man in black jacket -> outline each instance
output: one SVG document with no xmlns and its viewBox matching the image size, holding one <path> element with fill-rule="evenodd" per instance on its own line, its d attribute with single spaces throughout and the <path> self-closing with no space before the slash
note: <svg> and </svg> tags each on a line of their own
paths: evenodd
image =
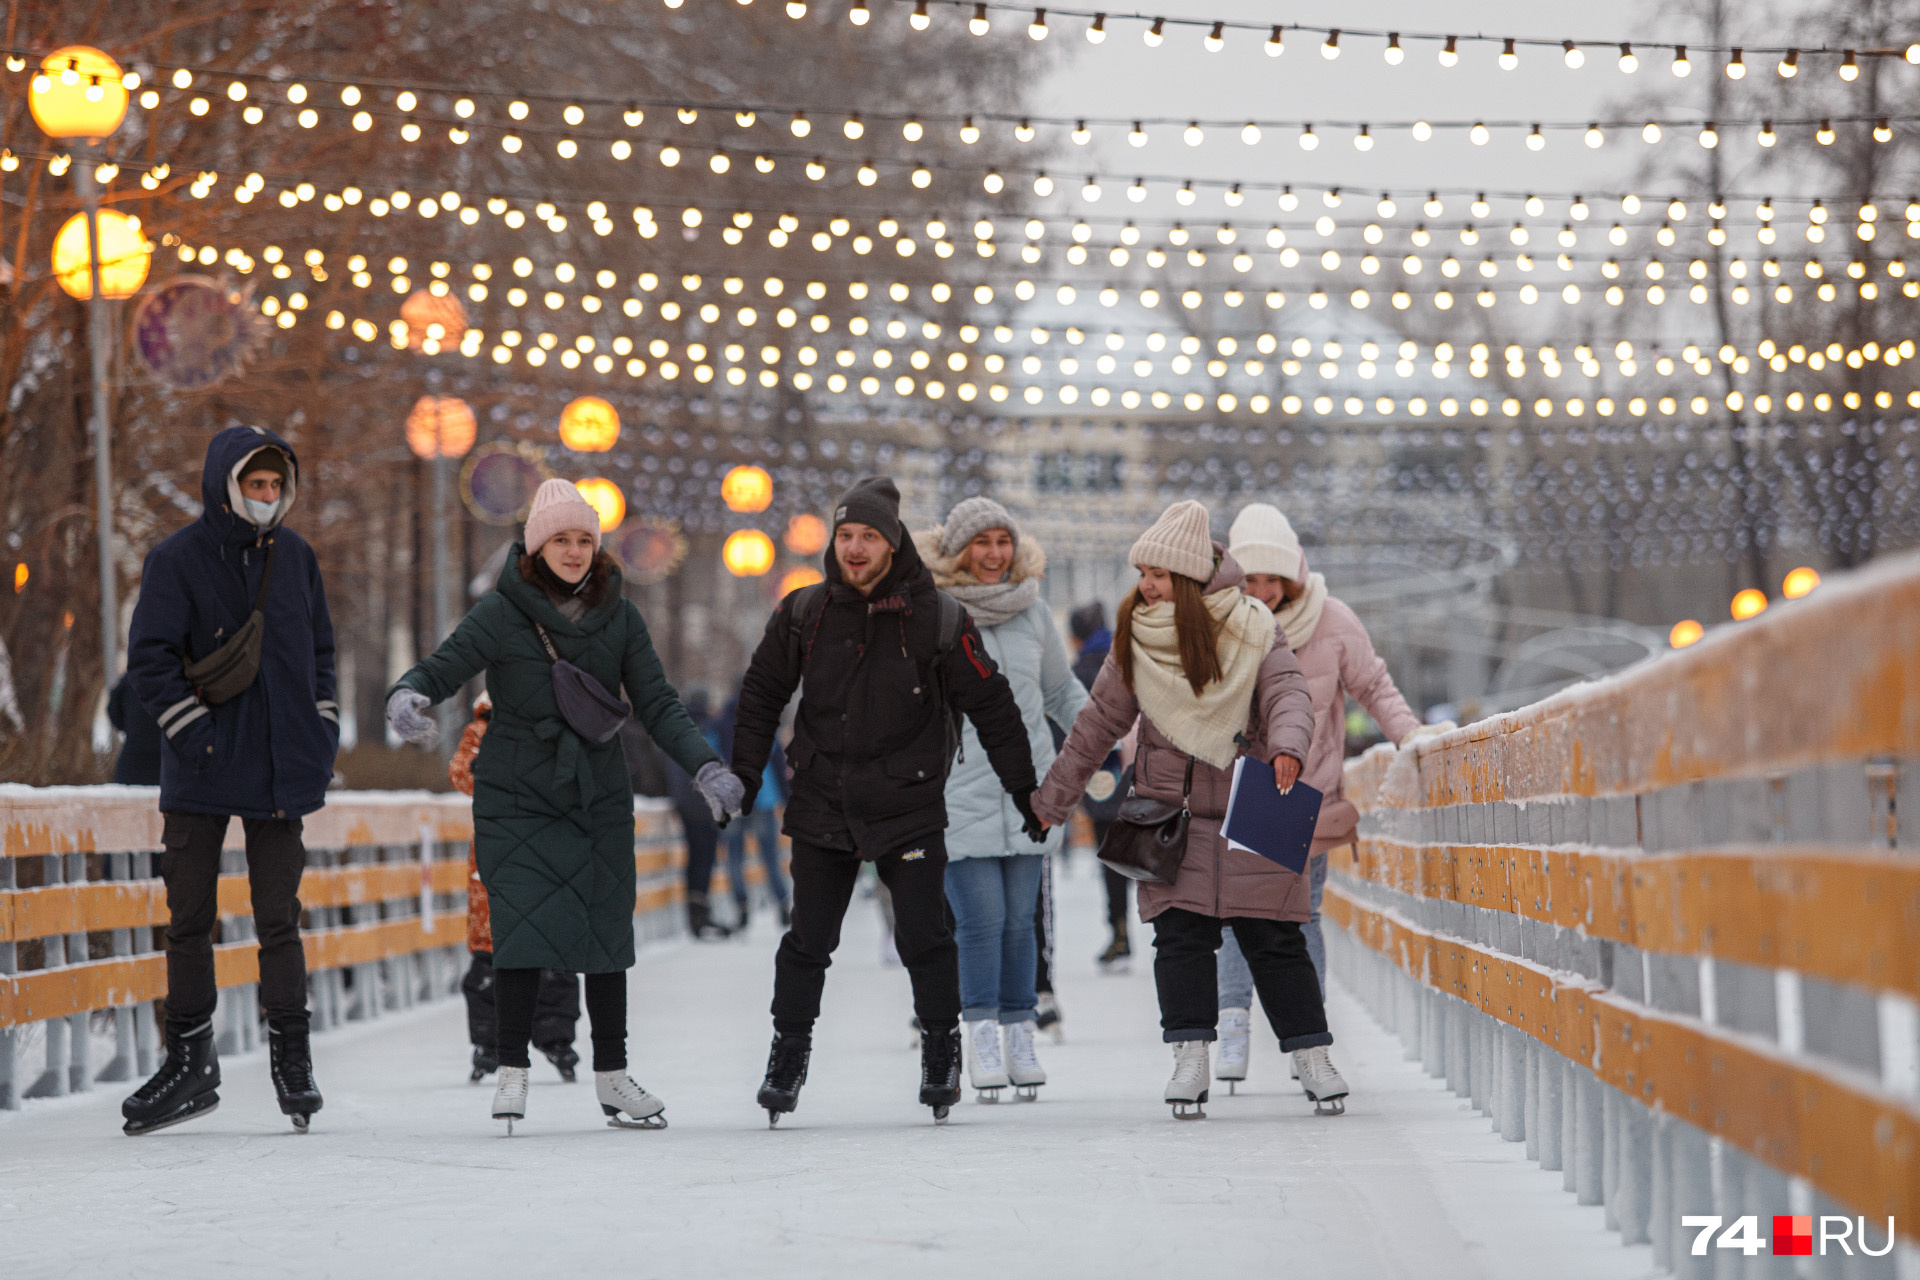
<svg viewBox="0 0 1920 1280">
<path fill-rule="evenodd" d="M 731 760 L 751 809 L 784 707 L 806 677 L 788 756 L 795 774 L 783 828 L 792 840 L 793 914 L 776 956 L 773 1047 L 759 1101 L 774 1122 L 797 1105 L 827 970 L 862 861 L 871 861 L 893 896 L 897 950 L 909 972 L 923 1038 L 922 1100 L 940 1120 L 959 1098 L 960 1012 L 957 954 L 945 897 L 945 782 L 958 736 L 956 714 L 970 718 L 1000 780 L 1021 813 L 1031 840 L 1044 838 L 1029 801 L 1035 780 L 1026 733 L 1009 685 L 987 654 L 975 625 L 956 602 L 944 602 L 899 519 L 899 493 L 890 477 L 865 477 L 837 504 L 825 584 L 790 593 L 775 610 L 742 684 Z"/>
</svg>

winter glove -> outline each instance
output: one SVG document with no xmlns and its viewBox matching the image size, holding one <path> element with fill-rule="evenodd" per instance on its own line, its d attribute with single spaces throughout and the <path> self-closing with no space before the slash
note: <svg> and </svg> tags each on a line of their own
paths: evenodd
<svg viewBox="0 0 1920 1280">
<path fill-rule="evenodd" d="M 730 771 L 740 784 L 743 790 L 739 811 L 743 814 L 754 807 L 763 779 L 761 773 L 752 773 L 736 767 Z"/>
<path fill-rule="evenodd" d="M 395 690 L 388 700 L 386 711 L 387 723 L 403 741 L 429 747 L 436 745 L 438 738 L 438 727 L 435 721 L 422 713 L 431 704 L 427 696 L 405 688 Z"/>
<path fill-rule="evenodd" d="M 695 773 L 694 782 L 708 805 L 716 824 L 724 827 L 730 818 L 741 813 L 745 790 L 741 780 L 724 765 L 717 761 L 708 761 Z"/>
<path fill-rule="evenodd" d="M 1455 730 L 1458 726 L 1453 720 L 1447 720 L 1431 724 L 1424 724 L 1416 727 L 1403 736 L 1398 745 L 1404 747 L 1425 738 L 1436 736 Z"/>
<path fill-rule="evenodd" d="M 1037 816 L 1032 806 L 1033 789 L 1029 788 L 1016 792 L 1010 793 L 1010 798 L 1023 819 L 1023 832 L 1031 843 L 1042 844 L 1047 840 L 1048 828 Z"/>
</svg>

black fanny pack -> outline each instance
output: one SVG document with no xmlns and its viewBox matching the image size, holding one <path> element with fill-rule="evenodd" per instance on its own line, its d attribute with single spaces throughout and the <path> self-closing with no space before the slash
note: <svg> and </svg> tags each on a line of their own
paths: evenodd
<svg viewBox="0 0 1920 1280">
<path fill-rule="evenodd" d="M 612 739 L 632 713 L 630 704 L 608 692 L 595 677 L 558 655 L 544 627 L 536 622 L 534 627 L 552 663 L 552 688 L 561 716 L 577 735 L 595 744 L 602 744 Z"/>
<path fill-rule="evenodd" d="M 225 643 L 204 658 L 184 663 L 184 673 L 205 705 L 219 705 L 240 695 L 255 681 L 259 670 L 264 629 L 264 610 L 273 571 L 275 544 L 269 539 L 259 592 L 253 609 L 246 621 Z"/>
</svg>

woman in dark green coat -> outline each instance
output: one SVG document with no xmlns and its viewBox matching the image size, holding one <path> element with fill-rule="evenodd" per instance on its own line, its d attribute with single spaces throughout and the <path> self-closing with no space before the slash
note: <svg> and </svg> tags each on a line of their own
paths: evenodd
<svg viewBox="0 0 1920 1280">
<path fill-rule="evenodd" d="M 525 1116 L 531 1030 L 541 968 L 584 974 L 598 1099 L 612 1122 L 662 1127 L 664 1104 L 627 1077 L 625 1046 L 625 972 L 634 963 L 634 819 L 629 777 L 618 735 L 598 744 L 580 736 L 563 715 L 554 690 L 554 664 L 545 644 L 618 698 L 622 689 L 640 723 L 671 758 L 692 774 L 718 821 L 738 812 L 744 791 L 693 723 L 665 676 L 638 608 L 622 595 L 619 566 L 599 546 L 599 517 L 571 483 L 555 479 L 540 486 L 527 520 L 525 542 L 512 548 L 493 592 L 480 600 L 439 648 L 402 677 L 388 694 L 387 718 L 400 738 L 431 742 L 435 723 L 423 713 L 484 669 L 493 705 L 492 721 L 473 765 L 475 856 L 491 909 L 500 1074 L 493 1115 L 510 1123 Z"/>
</svg>

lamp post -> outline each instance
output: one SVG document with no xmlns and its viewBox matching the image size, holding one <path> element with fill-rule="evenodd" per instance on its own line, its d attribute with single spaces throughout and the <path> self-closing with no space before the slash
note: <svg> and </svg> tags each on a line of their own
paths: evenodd
<svg viewBox="0 0 1920 1280">
<path fill-rule="evenodd" d="M 117 585 L 113 560 L 111 436 L 108 402 L 110 337 L 106 298 L 130 296 L 144 280 L 146 263 L 140 260 L 137 280 L 120 292 L 125 282 L 103 279 L 100 245 L 100 185 L 90 163 L 81 162 L 75 182 L 83 202 L 88 263 L 84 292 L 76 290 L 65 274 L 60 283 L 71 295 L 88 300 L 92 385 L 92 431 L 95 454 L 97 545 L 99 558 L 104 689 L 112 686 L 118 666 L 117 623 Z M 99 50 L 74 45 L 48 55 L 32 83 L 29 106 L 36 123 L 51 140 L 78 139 L 90 150 L 117 129 L 125 116 L 128 96 L 119 66 Z"/>
</svg>

